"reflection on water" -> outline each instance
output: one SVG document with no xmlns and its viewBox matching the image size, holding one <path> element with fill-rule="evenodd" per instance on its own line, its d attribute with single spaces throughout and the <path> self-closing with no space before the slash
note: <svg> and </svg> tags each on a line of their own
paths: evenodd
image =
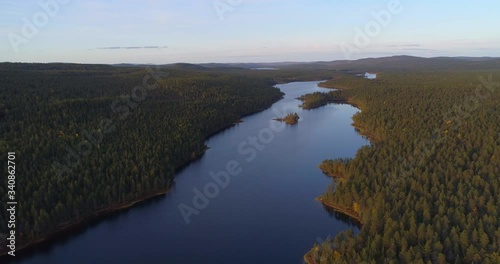
<svg viewBox="0 0 500 264">
<path fill-rule="evenodd" d="M 66 234 L 55 241 L 37 247 L 17 259 L 24 263 L 232 263 L 302 263 L 303 255 L 310 250 L 319 237 L 331 237 L 350 228 L 359 233 L 359 227 L 349 219 L 333 212 L 315 200 L 331 183 L 331 178 L 325 177 L 317 167 L 323 159 L 353 157 L 360 146 L 368 144 L 351 126 L 353 115 L 359 111 L 352 106 L 331 104 L 317 109 L 305 110 L 298 107 L 301 102 L 295 98 L 307 93 L 326 90 L 317 86 L 317 82 L 297 82 L 277 86 L 285 93 L 284 98 L 265 111 L 243 118 L 243 122 L 210 138 L 206 144 L 211 148 L 199 159 L 177 173 L 174 186 L 168 194 L 105 217 Z M 241 165 L 241 173 L 230 178 L 230 182 L 197 214 L 192 216 L 188 225 L 179 210 L 179 204 L 192 204 L 195 188 L 201 189 L 213 180 L 209 173 L 222 171 L 232 159 Z M 274 133 L 272 138 L 256 154 L 252 161 L 247 161 L 248 155 L 242 155 L 238 149 L 240 145 L 274 124 L 277 113 L 297 112 L 300 117 L 299 123 Z"/>
<path fill-rule="evenodd" d="M 334 218 L 339 221 L 349 224 L 350 228 L 355 229 L 360 229 L 362 226 L 360 222 L 353 219 L 343 214 L 341 214 L 337 212 L 331 208 L 327 206 L 323 205 L 324 210 L 333 218 Z"/>
</svg>

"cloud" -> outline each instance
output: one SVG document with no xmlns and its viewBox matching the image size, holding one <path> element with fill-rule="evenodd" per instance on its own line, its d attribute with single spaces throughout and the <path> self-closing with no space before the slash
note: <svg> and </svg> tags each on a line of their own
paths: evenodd
<svg viewBox="0 0 500 264">
<path fill-rule="evenodd" d="M 418 48 L 406 48 L 401 50 L 417 51 L 438 51 L 434 49 Z"/>
<path fill-rule="evenodd" d="M 422 45 L 418 44 L 403 44 L 401 45 L 389 45 L 386 47 L 393 47 L 391 48 L 400 47 L 419 47 Z"/>
<path fill-rule="evenodd" d="M 167 46 L 114 46 L 110 47 L 99 47 L 95 49 L 102 50 L 110 50 L 127 49 L 163 49 L 169 47 Z"/>
</svg>

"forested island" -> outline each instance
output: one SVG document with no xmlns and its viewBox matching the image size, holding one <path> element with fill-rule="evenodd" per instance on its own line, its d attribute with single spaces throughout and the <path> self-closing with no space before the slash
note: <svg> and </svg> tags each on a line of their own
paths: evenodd
<svg viewBox="0 0 500 264">
<path fill-rule="evenodd" d="M 497 126 L 500 122 L 499 91 L 500 70 L 496 69 L 477 71 L 443 71 L 387 72 L 375 80 L 368 80 L 347 75 L 327 82 L 323 86 L 334 88 L 342 87 L 343 95 L 363 110 L 354 117 L 354 125 L 377 137 L 371 146 L 362 147 L 353 159 L 326 160 L 319 166 L 325 174 L 335 177 L 335 183 L 318 199 L 326 205 L 363 223 L 362 231 L 357 235 L 347 231 L 314 247 L 304 258 L 309 263 L 353 263 L 394 261 L 394 263 L 500 263 L 500 212 L 498 205 L 500 198 L 500 139 Z"/>
<path fill-rule="evenodd" d="M 278 118 L 274 119 L 274 120 L 286 123 L 286 124 L 291 125 L 297 124 L 299 119 L 300 119 L 299 115 L 296 113 L 290 113 L 285 116 L 286 117 Z"/>
</svg>

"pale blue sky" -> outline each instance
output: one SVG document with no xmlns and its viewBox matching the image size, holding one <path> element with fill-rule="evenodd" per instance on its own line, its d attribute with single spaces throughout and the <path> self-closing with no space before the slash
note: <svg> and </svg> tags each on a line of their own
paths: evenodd
<svg viewBox="0 0 500 264">
<path fill-rule="evenodd" d="M 381 26 L 381 31 L 368 37 L 371 42 L 367 45 L 356 45 L 357 28 L 363 32 L 368 23 L 377 23 L 371 13 L 388 9 L 388 3 L 398 0 L 308 0 L 136 0 L 0 0 L 0 61 L 35 62 L 122 63 L 225 62 L 319 61 L 405 54 L 425 57 L 442 56 L 500 56 L 500 15 L 500 0 L 455 1 L 400 0 L 401 12 L 393 15 L 387 27 Z M 31 34 L 22 33 L 26 21 L 31 21 L 38 32 Z M 347 57 L 340 47 L 347 44 L 358 49 Z M 40 3 L 57 3 L 57 7 L 45 11 Z"/>
</svg>

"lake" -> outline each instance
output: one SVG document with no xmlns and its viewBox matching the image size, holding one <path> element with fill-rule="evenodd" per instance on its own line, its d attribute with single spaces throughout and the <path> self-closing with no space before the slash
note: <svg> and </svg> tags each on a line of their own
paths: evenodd
<svg viewBox="0 0 500 264">
<path fill-rule="evenodd" d="M 317 86 L 318 82 L 297 82 L 277 85 L 286 95 L 269 109 L 244 118 L 242 122 L 208 139 L 207 144 L 210 148 L 201 158 L 180 171 L 176 177 L 174 186 L 169 193 L 86 225 L 52 242 L 43 244 L 24 252 L 22 257 L 16 258 L 18 263 L 250 263 L 302 263 L 304 254 L 312 248 L 313 244 L 350 228 L 359 233 L 358 227 L 344 217 L 326 210 L 315 198 L 322 194 L 331 183 L 331 179 L 322 174 L 317 166 L 324 159 L 354 156 L 357 150 L 368 143 L 351 125 L 353 115 L 360 110 L 348 105 L 331 104 L 312 110 L 299 109 L 300 100 L 294 99 L 304 94 L 328 90 Z M 300 119 L 297 125 L 289 126 L 271 119 L 284 116 L 291 112 L 298 112 Z"/>
</svg>

